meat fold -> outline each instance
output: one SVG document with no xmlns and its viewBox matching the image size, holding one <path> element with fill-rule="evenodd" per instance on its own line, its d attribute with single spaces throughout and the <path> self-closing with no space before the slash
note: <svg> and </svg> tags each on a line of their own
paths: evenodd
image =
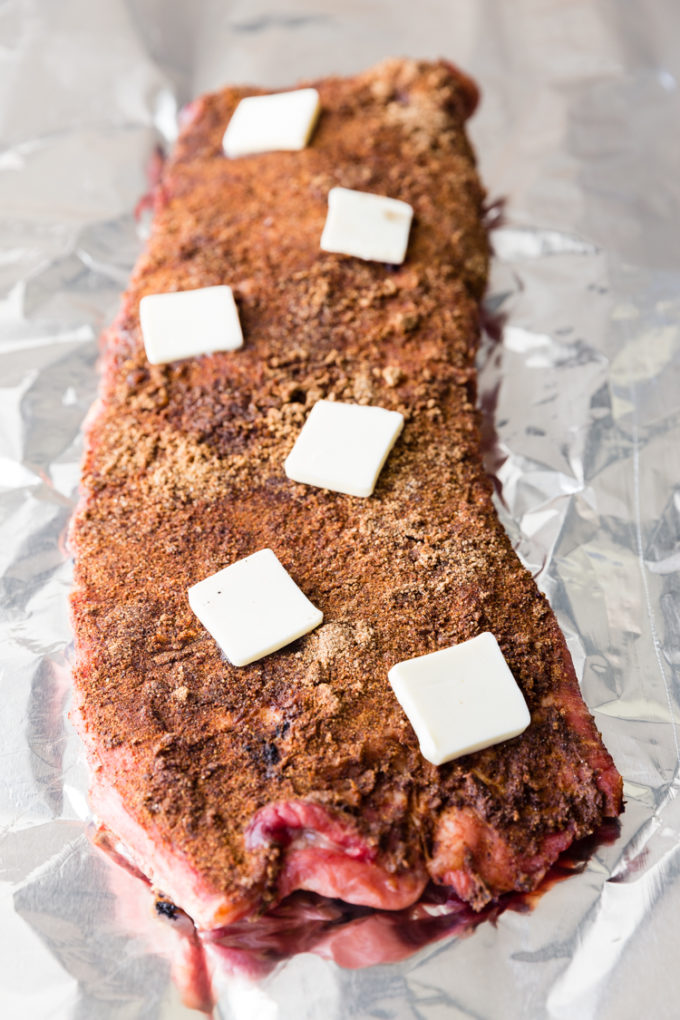
<svg viewBox="0 0 680 1020">
<path fill-rule="evenodd" d="M 153 229 L 114 324 L 104 335 L 100 397 L 87 422 L 81 499 L 70 530 L 76 565 L 72 612 L 76 646 L 74 720 L 85 744 L 92 772 L 92 805 L 142 872 L 205 930 L 263 911 L 297 889 L 391 910 L 416 902 L 428 880 L 450 886 L 477 911 L 506 891 L 533 889 L 563 849 L 621 811 L 621 780 L 581 697 L 566 645 L 549 605 L 516 556 L 495 514 L 481 459 L 474 362 L 488 259 L 481 188 L 463 125 L 476 103 L 475 85 L 446 62 L 390 61 L 354 78 L 318 81 L 322 119 L 305 151 L 225 159 L 221 135 L 239 99 L 258 90 L 229 88 L 198 100 L 186 111 L 179 141 L 156 193 Z M 426 761 L 386 678 L 394 663 L 466 640 L 484 631 L 494 633 L 530 708 L 532 723 L 522 736 L 436 768 Z M 325 613 L 323 626 L 276 653 L 241 669 L 230 665 L 189 608 L 186 589 L 205 577 L 262 548 L 271 547 L 309 599 Z M 311 406 L 320 398 L 368 403 L 402 412 L 407 422 L 368 500 L 290 482 L 282 466 Z M 227 283 L 235 291 L 245 338 L 244 348 L 155 367 L 144 358 L 138 301 L 146 294 Z M 396 268 L 319 251 L 329 189 L 337 184 L 409 201 L 415 212 L 406 261 Z"/>
</svg>

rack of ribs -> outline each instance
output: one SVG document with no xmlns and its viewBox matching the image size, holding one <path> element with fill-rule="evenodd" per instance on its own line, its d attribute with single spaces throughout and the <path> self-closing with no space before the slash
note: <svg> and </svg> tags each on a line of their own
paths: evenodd
<svg viewBox="0 0 680 1020">
<path fill-rule="evenodd" d="M 88 752 L 93 810 L 151 882 L 206 930 L 261 912 L 298 888 L 380 908 L 399 909 L 417 900 L 429 880 L 449 886 L 477 910 L 506 891 L 533 889 L 562 850 L 621 811 L 621 779 L 582 699 L 567 647 L 548 603 L 519 561 L 493 509 L 491 484 L 482 467 L 474 365 L 489 252 L 483 217 L 484 196 L 464 126 L 478 99 L 474 84 L 450 64 L 393 60 L 351 78 L 318 80 L 322 113 L 311 142 L 303 150 L 227 158 L 221 149 L 224 129 L 240 99 L 259 90 L 228 88 L 195 101 L 185 112 L 179 140 L 156 192 L 153 228 L 114 323 L 103 336 L 101 391 L 87 422 L 81 498 L 69 536 L 76 557 L 72 614 L 76 643 L 74 719 Z M 436 767 L 422 756 L 413 730 L 386 678 L 394 663 L 466 641 L 487 630 L 495 636 L 530 709 L 531 723 L 522 735 Z M 318 629 L 248 666 L 232 666 L 188 606 L 187 589 L 209 575 L 267 546 L 325 618 Z M 403 413 L 406 423 L 370 498 L 362 499 L 291 481 L 282 468 L 310 408 L 321 398 L 374 405 Z M 242 349 L 150 365 L 140 332 L 139 305 L 142 296 L 223 284 L 233 287 L 245 339 Z M 337 185 L 403 199 L 415 210 L 406 259 L 399 267 L 320 251 L 329 191 Z"/>
</svg>

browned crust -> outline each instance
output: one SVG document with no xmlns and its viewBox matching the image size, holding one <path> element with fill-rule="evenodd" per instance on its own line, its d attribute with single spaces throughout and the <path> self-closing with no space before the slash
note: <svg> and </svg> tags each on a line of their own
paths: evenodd
<svg viewBox="0 0 680 1020">
<path fill-rule="evenodd" d="M 502 838 L 516 864 L 540 853 L 548 836 L 564 831 L 583 836 L 620 808 L 620 779 L 584 706 L 556 619 L 499 526 L 481 463 L 474 365 L 478 334 L 478 303 L 486 282 L 488 247 L 482 223 L 483 194 L 462 124 L 474 102 L 474 88 L 446 65 L 393 60 L 359 77 L 318 81 L 323 113 L 312 144 L 302 153 L 276 153 L 230 161 L 220 154 L 221 135 L 237 101 L 251 90 L 228 89 L 194 103 L 159 192 L 153 234 L 105 344 L 101 404 L 88 430 L 81 505 L 72 526 L 77 585 L 72 604 L 78 651 L 76 674 L 84 728 L 105 751 L 126 745 L 131 766 L 114 777 L 134 816 L 179 850 L 212 887 L 234 897 L 254 888 L 273 896 L 281 856 L 277 847 L 246 853 L 243 834 L 255 811 L 272 800 L 307 798 L 352 819 L 387 869 L 398 873 L 443 850 L 432 845 L 438 818 L 450 807 L 463 807 Z M 426 763 L 386 679 L 393 663 L 471 638 L 485 629 L 494 632 L 532 711 L 532 724 L 522 737 L 439 768 Z M 187 587 L 235 560 L 268 545 L 326 619 L 320 630 L 248 668 L 231 668 L 188 608 Z M 370 499 L 361 500 L 288 482 L 282 465 L 309 408 L 320 397 L 367 402 L 404 412 L 407 423 Z M 142 294 L 224 283 L 235 289 L 247 343 L 241 351 L 151 368 L 143 354 L 137 311 Z M 411 202 L 416 215 L 407 260 L 399 270 L 319 251 L 328 190 L 334 184 L 382 193 Z M 484 870 L 468 860 L 470 875 Z"/>
</svg>

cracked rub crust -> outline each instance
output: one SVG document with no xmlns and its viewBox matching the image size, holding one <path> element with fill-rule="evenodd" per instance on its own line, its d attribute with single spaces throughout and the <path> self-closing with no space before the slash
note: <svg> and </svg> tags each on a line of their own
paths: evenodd
<svg viewBox="0 0 680 1020">
<path fill-rule="evenodd" d="M 257 90 L 227 89 L 192 103 L 157 194 L 153 232 L 104 344 L 100 398 L 89 419 L 81 501 L 70 532 L 77 563 L 72 613 L 76 638 L 76 719 L 93 769 L 93 805 L 147 875 L 207 929 L 263 908 L 298 886 L 388 907 L 415 900 L 428 878 L 449 884 L 477 909 L 506 890 L 533 888 L 563 848 L 621 810 L 621 780 L 583 702 L 563 637 L 545 599 L 520 564 L 495 514 L 481 461 L 474 360 L 478 337 L 478 304 L 486 283 L 488 248 L 482 221 L 483 196 L 463 124 L 477 101 L 474 85 L 448 64 L 390 61 L 354 78 L 316 81 L 324 112 L 308 149 L 227 161 L 219 149 L 224 128 L 239 98 Z M 528 703 L 533 723 L 520 737 L 437 768 L 420 757 L 415 736 L 386 679 L 395 662 L 469 639 L 484 630 L 493 631 Z M 307 596 L 324 611 L 324 626 L 279 652 L 243 669 L 231 668 L 188 607 L 187 587 L 243 556 L 270 546 Z M 407 422 L 370 499 L 362 500 L 289 482 L 282 464 L 310 407 L 321 397 L 375 404 L 404 413 Z M 240 350 L 159 366 L 146 363 L 137 308 L 143 294 L 223 283 L 234 287 L 247 344 Z M 397 269 L 319 251 L 328 190 L 337 184 L 409 201 L 416 211 L 406 262 Z"/>
</svg>

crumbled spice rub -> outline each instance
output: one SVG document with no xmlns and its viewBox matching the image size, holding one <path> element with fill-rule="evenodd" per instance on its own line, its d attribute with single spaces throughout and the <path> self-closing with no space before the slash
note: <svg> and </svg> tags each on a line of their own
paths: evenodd
<svg viewBox="0 0 680 1020">
<path fill-rule="evenodd" d="M 563 637 L 545 599 L 520 563 L 496 517 L 481 462 L 474 361 L 478 338 L 478 304 L 486 283 L 488 247 L 482 220 L 483 193 L 463 125 L 477 99 L 473 84 L 445 64 L 391 61 L 355 78 L 317 81 L 323 111 L 311 145 L 301 152 L 267 154 L 230 161 L 220 151 L 225 125 L 240 98 L 257 90 L 227 89 L 193 103 L 158 193 L 152 236 L 105 342 L 101 398 L 88 429 L 81 504 L 71 529 L 77 570 L 72 609 L 77 641 L 76 681 L 83 729 L 107 769 L 107 753 L 126 749 L 111 777 L 135 819 L 181 853 L 214 889 L 232 895 L 257 888 L 263 905 L 274 896 L 283 850 L 275 845 L 248 851 L 243 836 L 255 812 L 272 801 L 304 799 L 328 806 L 358 829 L 387 871 L 397 873 L 446 856 L 436 824 L 449 807 L 465 808 L 503 839 L 517 860 L 529 861 L 557 834 L 585 835 L 620 810 L 620 778 L 581 699 Z M 420 757 L 415 736 L 388 683 L 387 671 L 396 662 L 468 639 L 485 630 L 493 631 L 530 707 L 533 723 L 521 737 L 436 768 Z M 269 545 L 325 619 L 319 630 L 247 668 L 232 668 L 188 607 L 187 587 L 242 557 Z M 407 422 L 370 499 L 361 500 L 289 482 L 282 467 L 310 407 L 321 398 L 371 403 L 404 413 Z M 146 294 L 226 283 L 234 287 L 246 341 L 242 350 L 161 366 L 147 364 L 139 328 L 138 301 Z M 398 269 L 319 251 L 328 190 L 338 184 L 409 201 L 416 211 L 406 262 Z M 476 880 L 469 899 L 478 907 L 499 891 L 470 847 L 465 865 Z M 532 884 L 529 867 L 513 877 L 516 886 Z"/>
</svg>

